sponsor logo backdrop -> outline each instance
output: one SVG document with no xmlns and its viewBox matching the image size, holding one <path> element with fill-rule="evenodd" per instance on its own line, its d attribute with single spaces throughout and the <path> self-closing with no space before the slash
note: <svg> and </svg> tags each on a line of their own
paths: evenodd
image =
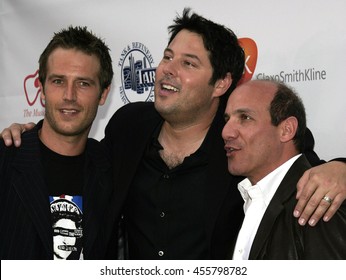
<svg viewBox="0 0 346 280">
<path fill-rule="evenodd" d="M 216 0 L 212 2 L 197 0 L 152 0 L 148 1 L 88 0 L 0 0 L 0 130 L 13 122 L 36 122 L 44 116 L 44 106 L 41 102 L 37 81 L 38 58 L 55 31 L 70 25 L 88 26 L 95 33 L 105 39 L 111 50 L 115 74 L 111 93 L 105 105 L 99 109 L 98 117 L 93 126 L 91 136 L 100 140 L 103 136 L 104 128 L 113 113 L 120 107 L 129 102 L 153 100 L 153 83 L 155 79 L 155 68 L 161 59 L 163 51 L 168 39 L 167 26 L 171 24 L 174 17 L 187 6 L 206 17 L 230 27 L 239 37 L 247 55 L 246 68 L 243 79 L 258 78 L 279 79 L 288 83 L 299 92 L 305 103 L 308 117 L 308 124 L 315 137 L 317 153 L 324 159 L 345 155 L 346 128 L 345 124 L 346 92 L 345 74 L 346 58 L 346 2 L 342 0 L 325 1 L 321 0 L 301 0 L 282 1 L 278 0 L 242 1 Z"/>
</svg>

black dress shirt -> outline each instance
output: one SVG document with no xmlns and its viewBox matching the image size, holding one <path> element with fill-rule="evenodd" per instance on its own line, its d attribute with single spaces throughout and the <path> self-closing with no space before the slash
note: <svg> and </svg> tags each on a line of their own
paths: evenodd
<svg viewBox="0 0 346 280">
<path fill-rule="evenodd" d="M 125 219 L 127 226 L 129 242 L 129 253 L 130 259 L 181 259 L 183 255 L 185 259 L 204 259 L 209 258 L 205 231 L 203 231 L 207 210 L 205 206 L 206 194 L 206 173 L 208 160 L 206 150 L 208 146 L 208 137 L 195 153 L 184 159 L 183 163 L 173 169 L 169 169 L 160 156 L 159 151 L 162 147 L 157 139 L 161 126 L 156 130 L 140 164 L 130 190 L 128 202 L 126 206 Z"/>
</svg>

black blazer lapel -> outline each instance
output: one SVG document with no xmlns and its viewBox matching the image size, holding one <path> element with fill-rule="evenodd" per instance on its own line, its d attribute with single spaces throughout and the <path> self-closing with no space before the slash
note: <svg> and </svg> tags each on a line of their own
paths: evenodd
<svg viewBox="0 0 346 280">
<path fill-rule="evenodd" d="M 49 203 L 49 197 L 47 187 L 43 175 L 42 165 L 39 159 L 39 145 L 37 133 L 38 127 L 26 134 L 25 139 L 20 150 L 18 150 L 16 158 L 13 164 L 18 173 L 17 177 L 13 184 L 28 213 L 31 218 L 34 225 L 36 226 L 37 232 L 41 239 L 43 244 L 46 249 L 49 256 L 53 256 L 53 249 L 52 228 Z"/>
<path fill-rule="evenodd" d="M 241 205 L 243 201 L 237 188 L 237 183 L 244 177 L 236 177 L 231 175 L 228 171 L 228 166 L 226 152 L 224 149 L 224 143 L 221 134 L 224 122 L 223 113 L 218 112 L 209 131 L 205 141 L 208 141 L 208 147 L 209 165 L 207 178 L 208 182 L 208 187 L 205 199 L 206 211 L 206 230 L 207 240 L 210 240 L 210 249 L 212 258 L 221 259 L 226 258 L 232 244 L 236 240 L 237 234 L 243 218 L 243 213 Z"/>
<path fill-rule="evenodd" d="M 272 229 L 278 216 L 280 215 L 284 208 L 284 204 L 296 191 L 296 185 L 298 181 L 301 177 L 305 170 L 309 169 L 310 165 L 304 155 L 302 155 L 295 161 L 283 179 L 269 204 L 260 224 L 253 242 L 250 253 L 249 259 L 257 259 L 261 252 L 264 248 L 269 236 Z"/>
</svg>

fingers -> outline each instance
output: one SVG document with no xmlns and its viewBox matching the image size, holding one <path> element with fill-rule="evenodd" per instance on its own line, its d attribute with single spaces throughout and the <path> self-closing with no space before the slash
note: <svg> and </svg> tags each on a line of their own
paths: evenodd
<svg viewBox="0 0 346 280">
<path fill-rule="evenodd" d="M 296 198 L 299 199 L 304 188 L 304 187 L 307 183 L 308 182 L 311 170 L 312 169 L 310 169 L 306 171 L 300 179 L 297 184 L 297 191 Z M 307 202 L 306 199 L 309 199 L 312 194 L 313 193 L 309 194 L 304 193 L 304 197 L 301 198 L 303 199 L 299 201 L 303 202 L 303 201 Z M 304 205 L 301 206 L 305 206 L 305 203 Z"/>
<path fill-rule="evenodd" d="M 315 226 L 322 217 L 324 221 L 329 221 L 333 216 L 346 198 L 346 184 L 345 186 L 346 178 L 346 165 L 341 162 L 330 162 L 317 167 L 312 168 L 304 173 L 304 174 L 297 184 L 297 197 L 298 201 L 293 214 L 297 218 L 300 225 L 304 225 L 307 223 L 311 226 Z M 332 201 L 327 201 L 329 197 Z M 327 197 L 327 200 L 322 198 Z"/>
<path fill-rule="evenodd" d="M 323 196 L 331 199 L 331 201 L 326 201 L 322 196 L 322 198 L 320 202 L 317 206 L 315 212 L 312 205 L 310 209 L 309 203 L 307 207 L 302 214 L 298 221 L 300 225 L 305 225 L 307 220 L 308 220 L 308 224 L 311 226 L 315 226 L 319 220 L 323 217 L 323 222 L 328 222 L 333 216 L 339 208 L 344 200 L 344 198 L 340 195 L 336 195 L 334 199 L 332 198 L 335 192 L 333 192 Z M 311 217 L 309 219 L 310 212 L 312 213 Z"/>
<path fill-rule="evenodd" d="M 304 188 L 302 192 L 301 197 L 298 201 L 297 206 L 295 210 L 295 216 L 299 217 L 298 221 L 300 225 L 304 225 L 309 221 L 309 225 L 313 226 L 322 218 L 323 214 L 327 211 L 331 204 L 321 198 L 325 197 L 325 192 L 321 188 L 317 188 L 318 185 L 314 184 L 314 183 L 310 181 L 305 185 L 306 193 Z M 297 214 L 298 211 L 301 214 Z"/>
<path fill-rule="evenodd" d="M 35 127 L 36 124 L 32 122 L 31 122 L 29 123 L 28 123 L 20 125 L 21 129 L 22 129 L 22 133 L 26 131 L 30 130 Z"/>
<path fill-rule="evenodd" d="M 325 213 L 323 217 L 323 221 L 327 222 L 328 221 L 333 217 L 337 210 L 338 210 L 345 199 L 346 198 L 341 195 L 342 194 L 338 194 L 332 201 L 332 202 L 328 208 L 327 212 Z"/>
<path fill-rule="evenodd" d="M 304 210 L 309 200 L 315 191 L 316 189 L 315 185 L 310 183 L 308 186 L 311 170 L 312 169 L 308 169 L 303 175 L 300 179 L 297 184 L 297 193 L 296 197 L 298 200 L 298 202 L 295 208 L 293 215 L 297 218 L 299 218 Z M 300 222 L 304 222 L 306 221 L 302 221 Z"/>
<path fill-rule="evenodd" d="M 15 146 L 18 147 L 21 145 L 21 134 L 26 130 L 23 127 L 23 125 L 17 124 L 15 123 L 10 126 L 10 130 L 12 138 L 13 141 Z"/>
<path fill-rule="evenodd" d="M 12 138 L 9 128 L 4 129 L 1 133 L 1 137 L 3 140 L 6 146 L 11 146 L 13 144 L 12 139 Z"/>
<path fill-rule="evenodd" d="M 327 196 L 329 199 L 331 196 L 330 194 L 326 195 L 323 195 L 323 194 L 316 191 L 312 197 L 311 196 L 310 200 L 302 213 L 298 221 L 300 225 L 305 225 L 307 221 L 310 226 L 315 226 L 319 220 L 320 220 L 323 216 L 325 221 L 328 221 L 331 217 L 329 213 L 326 217 L 328 211 L 331 207 L 333 200 L 331 200 L 331 202 L 324 200 L 323 197 Z M 335 211 L 336 211 L 340 205 L 336 207 L 334 205 Z M 321 195 L 322 194 L 322 198 L 320 199 Z"/>
<path fill-rule="evenodd" d="M 10 146 L 14 144 L 17 148 L 18 147 L 21 145 L 21 135 L 23 132 L 32 128 L 36 125 L 33 123 L 23 124 L 25 125 L 14 123 L 9 128 L 5 128 L 1 133 L 1 138 L 3 139 L 6 146 Z"/>
</svg>

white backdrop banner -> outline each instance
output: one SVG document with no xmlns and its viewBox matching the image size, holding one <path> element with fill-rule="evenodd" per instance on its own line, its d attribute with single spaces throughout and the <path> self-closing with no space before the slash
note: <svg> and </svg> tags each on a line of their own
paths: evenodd
<svg viewBox="0 0 346 280">
<path fill-rule="evenodd" d="M 153 84 L 155 77 L 155 69 L 161 58 L 168 39 L 167 27 L 171 24 L 177 13 L 181 14 L 184 7 L 191 7 L 193 11 L 230 28 L 239 36 L 247 54 L 246 69 L 246 78 L 260 78 L 277 79 L 288 83 L 298 91 L 306 106 L 309 127 L 314 134 L 316 143 L 315 149 L 319 156 L 327 160 L 340 156 L 345 156 L 346 128 L 345 124 L 346 86 L 343 68 L 346 64 L 346 1 L 340 0 L 302 0 L 281 1 L 277 0 L 243 1 L 216 0 L 212 1 L 190 0 L 177 0 L 173 1 L 159 0 L 140 1 L 134 0 L 121 1 L 115 0 L 0 0 L 0 130 L 14 122 L 36 122 L 44 116 L 44 108 L 40 101 L 37 80 L 38 58 L 41 53 L 55 32 L 72 25 L 86 26 L 97 35 L 104 38 L 111 50 L 115 75 L 111 92 L 106 105 L 100 108 L 97 119 L 92 127 L 91 136 L 97 139 L 102 139 L 105 126 L 112 115 L 118 108 L 129 102 L 153 100 Z M 127 79 L 135 74 L 130 66 L 133 62 L 139 74 L 138 83 L 133 84 Z"/>
</svg>

